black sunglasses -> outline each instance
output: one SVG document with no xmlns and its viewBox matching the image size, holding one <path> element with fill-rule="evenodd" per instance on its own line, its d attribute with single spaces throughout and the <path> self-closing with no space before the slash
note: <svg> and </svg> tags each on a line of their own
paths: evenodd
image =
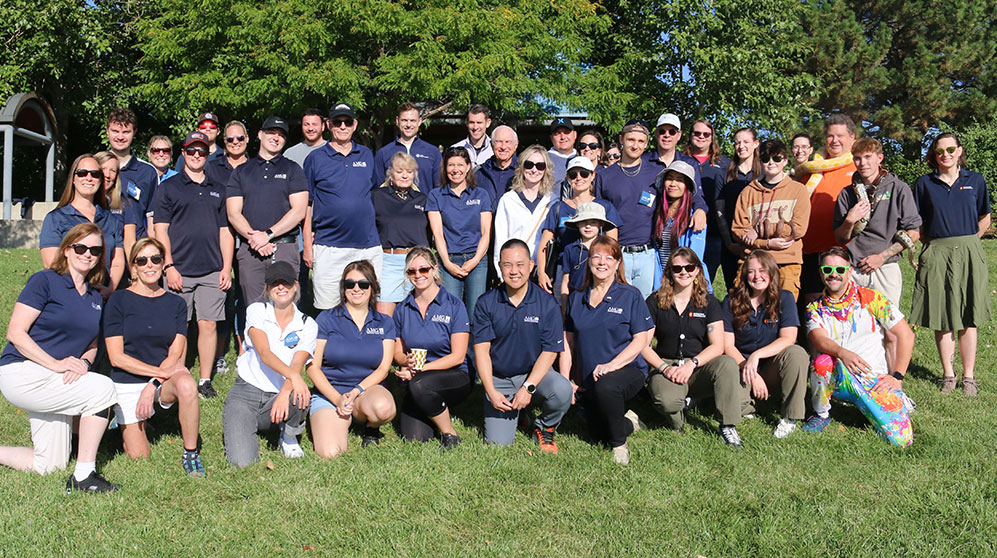
<svg viewBox="0 0 997 558">
<path fill-rule="evenodd" d="M 191 156 L 198 155 L 202 157 L 206 156 L 209 152 L 209 148 L 193 147 L 185 147 L 184 152 L 187 156 Z"/>
<path fill-rule="evenodd" d="M 355 121 L 353 118 L 339 118 L 331 120 L 331 127 L 336 128 L 342 126 L 349 127 L 353 125 Z"/>
<path fill-rule="evenodd" d="M 593 150 L 600 149 L 601 147 L 598 143 L 594 142 L 592 143 L 579 143 L 578 146 L 579 151 L 586 149 Z"/>
<path fill-rule="evenodd" d="M 232 143 L 241 142 L 245 141 L 246 137 L 245 135 L 238 135 L 236 136 L 226 136 L 225 141 L 228 143 Z"/>
<path fill-rule="evenodd" d="M 672 265 L 671 268 L 673 274 L 677 274 L 684 270 L 688 273 L 694 272 L 699 266 L 689 263 L 691 264 L 679 265 Z"/>
<path fill-rule="evenodd" d="M 433 269 L 430 267 L 421 267 L 417 268 L 410 268 L 406 270 L 406 276 L 413 277 L 418 274 L 423 275 L 427 274 Z"/>
<path fill-rule="evenodd" d="M 371 288 L 372 284 L 369 280 L 357 280 L 347 279 L 343 282 L 346 290 L 350 290 L 358 286 L 362 290 L 367 290 Z"/>
<path fill-rule="evenodd" d="M 138 266 L 143 267 L 150 261 L 155 265 L 159 265 L 163 263 L 164 258 L 161 254 L 155 254 L 149 257 L 145 256 L 139 256 L 134 259 L 133 263 Z"/>
<path fill-rule="evenodd" d="M 614 160 L 621 159 L 621 154 L 619 153 L 611 153 L 607 154 L 607 159 L 610 160 Z"/>
<path fill-rule="evenodd" d="M 761 163 L 768 163 L 770 160 L 776 163 L 782 163 L 786 158 L 782 155 L 772 155 L 770 156 L 760 156 Z"/>
<path fill-rule="evenodd" d="M 89 175 L 94 178 L 98 179 L 103 178 L 103 171 L 100 169 L 93 170 L 91 169 L 76 169 L 73 174 L 77 177 L 83 178 Z"/>
<path fill-rule="evenodd" d="M 712 132 L 706 131 L 707 132 L 699 131 L 694 131 L 696 130 L 692 131 L 692 135 L 695 137 L 704 138 L 708 138 L 712 137 Z"/>
<path fill-rule="evenodd" d="M 681 133 L 679 129 L 673 128 L 659 128 L 657 131 L 658 135 L 665 135 L 672 136 L 677 135 Z"/>
<path fill-rule="evenodd" d="M 525 161 L 522 165 L 525 170 L 529 170 L 534 168 L 534 166 L 537 170 L 544 171 L 547 167 L 546 162 L 541 162 Z"/>
<path fill-rule="evenodd" d="M 567 171 L 566 175 L 569 180 L 574 180 L 579 174 L 583 178 L 588 178 L 593 173 L 587 169 L 581 168 L 583 169 L 572 169 Z"/>
<path fill-rule="evenodd" d="M 96 246 L 88 246 L 83 244 L 75 243 L 70 245 L 77 255 L 82 255 L 89 250 L 90 254 L 95 257 L 100 257 L 104 250 L 103 246 L 98 245 Z"/>
<path fill-rule="evenodd" d="M 153 148 L 149 148 L 150 153 L 161 154 L 167 154 L 171 153 L 171 148 L 165 147 L 157 147 Z"/>
<path fill-rule="evenodd" d="M 842 275 L 852 266 L 821 266 L 821 271 L 823 275 L 829 275 L 833 274 Z"/>
</svg>

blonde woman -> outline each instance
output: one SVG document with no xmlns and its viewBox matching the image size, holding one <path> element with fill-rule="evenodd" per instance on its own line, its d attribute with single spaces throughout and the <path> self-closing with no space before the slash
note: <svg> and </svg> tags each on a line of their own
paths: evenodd
<svg viewBox="0 0 997 558">
<path fill-rule="evenodd" d="M 541 226 L 548 213 L 554 182 L 552 162 L 546 149 L 539 145 L 532 145 L 524 150 L 519 157 L 520 162 L 511 181 L 511 189 L 499 199 L 495 216 L 495 246 L 501 246 L 513 237 L 522 240 L 528 245 L 532 259 L 536 257 L 542 233 Z M 494 264 L 497 269 L 499 255 L 497 250 L 494 256 Z"/>
</svg>

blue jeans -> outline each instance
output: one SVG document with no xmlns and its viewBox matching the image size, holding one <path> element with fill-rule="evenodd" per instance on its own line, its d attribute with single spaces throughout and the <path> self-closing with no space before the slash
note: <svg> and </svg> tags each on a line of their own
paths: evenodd
<svg viewBox="0 0 997 558">
<path fill-rule="evenodd" d="M 484 257 L 474 269 L 464 278 L 460 279 L 450 274 L 446 269 L 441 266 L 441 274 L 443 286 L 447 291 L 463 301 L 467 310 L 469 320 L 473 322 L 474 311 L 478 298 L 485 292 L 487 275 L 487 264 Z M 450 254 L 450 261 L 459 267 L 473 258 L 474 253 L 465 253 L 463 254 Z"/>
<path fill-rule="evenodd" d="M 540 428 L 556 428 L 571 406 L 572 387 L 570 381 L 555 371 L 550 370 L 538 384 L 532 401 L 541 403 L 541 413 L 534 423 Z M 484 403 L 484 442 L 502 445 L 513 444 L 520 411 L 498 411 L 492 405 L 486 395 Z M 507 378 L 495 376 L 493 382 L 496 389 L 510 401 L 527 378 L 527 373 Z"/>
<path fill-rule="evenodd" d="M 634 253 L 623 252 L 623 261 L 626 279 L 629 284 L 638 288 L 644 298 L 648 297 L 653 290 L 653 286 L 655 270 L 655 262 L 656 254 L 653 249 L 649 249 L 642 252 Z"/>
</svg>

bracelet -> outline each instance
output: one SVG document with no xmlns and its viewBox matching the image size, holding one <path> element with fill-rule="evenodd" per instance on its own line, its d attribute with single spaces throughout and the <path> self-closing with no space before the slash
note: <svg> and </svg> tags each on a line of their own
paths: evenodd
<svg viewBox="0 0 997 558">
<path fill-rule="evenodd" d="M 147 383 L 153 384 L 157 389 L 161 387 L 162 386 L 162 382 L 155 378 L 153 378 Z"/>
<path fill-rule="evenodd" d="M 170 263 L 163 266 L 164 273 L 165 271 L 175 266 L 175 264 L 174 263 Z"/>
<path fill-rule="evenodd" d="M 364 388 L 359 384 L 358 383 L 355 387 L 355 389 L 359 390 L 359 391 L 361 394 L 365 392 Z"/>
<path fill-rule="evenodd" d="M 668 365 L 668 363 L 666 362 L 662 362 L 662 363 L 656 370 L 657 373 L 662 373 L 663 369 L 667 367 Z"/>
<path fill-rule="evenodd" d="M 87 370 L 91 370 L 93 366 L 93 364 L 90 360 L 81 357 L 81 360 L 86 364 L 87 368 Z"/>
</svg>

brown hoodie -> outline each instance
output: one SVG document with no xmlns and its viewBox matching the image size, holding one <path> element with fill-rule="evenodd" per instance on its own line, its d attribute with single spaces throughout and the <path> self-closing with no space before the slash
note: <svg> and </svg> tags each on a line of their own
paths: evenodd
<svg viewBox="0 0 997 558">
<path fill-rule="evenodd" d="M 768 249 L 768 239 L 778 237 L 791 238 L 796 241 L 786 250 L 769 250 L 779 265 L 802 263 L 802 238 L 806 232 L 810 216 L 810 199 L 806 186 L 793 180 L 787 176 L 772 189 L 768 189 L 757 180 L 753 180 L 740 194 L 736 203 L 732 225 L 732 235 L 738 240 L 749 230 L 754 230 L 759 237 L 748 248 Z"/>
</svg>

